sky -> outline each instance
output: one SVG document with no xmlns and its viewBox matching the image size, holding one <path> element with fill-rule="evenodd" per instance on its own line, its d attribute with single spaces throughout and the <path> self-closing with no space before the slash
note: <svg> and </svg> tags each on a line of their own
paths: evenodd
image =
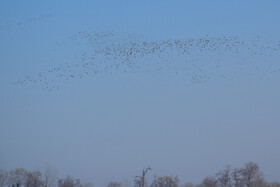
<svg viewBox="0 0 280 187">
<path fill-rule="evenodd" d="M 252 161 L 258 163 L 267 181 L 280 181 L 280 151 L 277 146 L 280 141 L 280 101 L 279 97 L 280 63 L 280 2 L 276 0 L 265 1 L 255 0 L 238 0 L 232 1 L 208 0 L 171 1 L 167 0 L 117 1 L 50 1 L 31 1 L 1 0 L 0 6 L 0 167 L 7 170 L 20 167 L 42 170 L 48 164 L 56 169 L 58 177 L 73 176 L 103 187 L 110 181 L 133 181 L 133 176 L 140 175 L 143 168 L 150 166 L 152 170 L 149 174 L 149 183 L 155 175 L 177 175 L 181 182 L 189 182 L 200 183 L 204 177 L 213 175 L 226 166 L 241 167 L 245 162 Z M 154 52 L 148 52 L 158 43 L 165 46 L 167 42 L 176 47 L 162 47 Z M 178 48 L 177 42 L 185 42 L 189 48 Z M 207 43 L 208 51 L 201 49 L 201 43 Z M 187 53 L 179 53 L 179 49 L 186 49 Z"/>
</svg>

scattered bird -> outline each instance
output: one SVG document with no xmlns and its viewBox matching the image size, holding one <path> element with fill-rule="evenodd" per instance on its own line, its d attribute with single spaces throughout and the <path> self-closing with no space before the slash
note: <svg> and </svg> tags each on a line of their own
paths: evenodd
<svg viewBox="0 0 280 187">
<path fill-rule="evenodd" d="M 37 23 L 45 20 L 50 18 L 54 16 L 54 14 L 53 13 L 49 13 L 47 14 L 42 14 L 38 16 L 30 17 L 24 19 L 16 22 L 7 22 L 3 24 L 0 24 L 0 31 L 8 30 L 14 27 L 23 26 L 25 26 L 33 23 Z"/>
</svg>

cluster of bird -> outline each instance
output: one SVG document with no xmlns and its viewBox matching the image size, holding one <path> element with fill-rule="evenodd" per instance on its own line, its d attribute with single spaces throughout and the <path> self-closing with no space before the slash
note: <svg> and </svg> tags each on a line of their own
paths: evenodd
<svg viewBox="0 0 280 187">
<path fill-rule="evenodd" d="M 14 22 L 7 22 L 3 24 L 0 25 L 0 31 L 7 30 L 8 30 L 13 27 L 18 26 L 24 26 L 28 25 L 32 23 L 36 23 L 42 21 L 43 21 L 54 16 L 54 14 L 50 13 L 46 14 L 43 14 L 39 16 L 37 16 L 26 18 L 20 21 Z"/>
<path fill-rule="evenodd" d="M 54 45 L 55 52 L 68 45 L 73 46 L 74 50 L 77 49 L 76 53 L 67 53 L 70 55 L 75 54 L 72 61 L 63 63 L 46 71 L 37 73 L 36 75 L 27 75 L 14 83 L 17 85 L 32 85 L 50 91 L 57 89 L 63 84 L 73 79 L 80 79 L 86 76 L 95 76 L 107 74 L 124 73 L 150 75 L 154 77 L 159 77 L 164 74 L 178 76 L 180 76 L 192 84 L 203 83 L 215 78 L 222 79 L 231 79 L 238 76 L 244 76 L 255 75 L 260 78 L 268 73 L 280 72 L 280 41 L 262 41 L 260 37 L 249 40 L 241 39 L 237 36 L 231 37 L 210 37 L 183 39 L 175 39 L 161 40 L 147 39 L 126 34 L 112 33 L 98 33 L 80 32 L 61 41 L 57 41 Z"/>
</svg>

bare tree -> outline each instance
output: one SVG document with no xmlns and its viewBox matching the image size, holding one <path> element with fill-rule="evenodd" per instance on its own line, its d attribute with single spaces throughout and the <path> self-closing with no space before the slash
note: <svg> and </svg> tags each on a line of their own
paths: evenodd
<svg viewBox="0 0 280 187">
<path fill-rule="evenodd" d="M 80 181 L 79 179 L 75 179 L 69 176 L 64 179 L 59 179 L 58 182 L 58 187 L 81 187 L 82 185 L 81 186 Z"/>
<path fill-rule="evenodd" d="M 164 176 L 162 177 L 155 177 L 155 178 L 151 185 L 149 186 L 152 187 L 178 187 L 179 185 L 179 179 L 176 177 L 172 178 L 174 177 L 168 176 Z"/>
<path fill-rule="evenodd" d="M 231 171 L 230 166 L 228 166 L 223 170 L 221 171 L 216 174 L 218 186 L 219 185 L 222 187 L 230 187 L 231 185 Z"/>
<path fill-rule="evenodd" d="M 194 187 L 195 186 L 192 182 L 189 182 L 185 183 L 182 185 L 180 186 L 183 187 Z"/>
<path fill-rule="evenodd" d="M 109 187 L 120 187 L 123 185 L 119 182 L 111 182 L 106 186 Z"/>
<path fill-rule="evenodd" d="M 280 187 L 280 183 L 276 182 L 271 182 L 273 183 L 269 183 L 265 186 L 268 187 Z"/>
<path fill-rule="evenodd" d="M 8 181 L 8 172 L 4 171 L 6 170 L 0 169 L 0 187 L 3 187 Z"/>
<path fill-rule="evenodd" d="M 82 184 L 82 187 L 94 187 L 94 185 L 90 183 L 85 183 L 87 184 Z"/>
<path fill-rule="evenodd" d="M 256 163 L 251 162 L 247 162 L 244 167 L 239 171 L 241 171 L 242 179 L 246 187 L 255 187 L 259 185 L 259 184 L 263 182 L 263 174 L 260 172 L 259 167 Z"/>
<path fill-rule="evenodd" d="M 217 182 L 215 178 L 212 177 L 208 177 L 204 179 L 202 183 L 202 187 L 216 187 Z"/>
<path fill-rule="evenodd" d="M 17 186 L 26 185 L 27 177 L 27 175 L 28 171 L 26 169 L 22 168 L 18 168 L 14 170 L 11 170 L 9 173 L 8 185 L 12 186 L 13 187 Z"/>
<path fill-rule="evenodd" d="M 124 179 L 126 180 L 122 181 L 122 187 L 131 187 L 130 181 L 128 179 Z"/>
<path fill-rule="evenodd" d="M 231 174 L 232 180 L 234 187 L 242 187 L 244 182 L 242 178 L 242 169 L 237 168 L 233 170 Z"/>
<path fill-rule="evenodd" d="M 40 171 L 35 171 L 33 172 L 27 172 L 26 187 L 43 187 L 44 181 L 43 183 L 42 176 L 42 175 Z"/>
<path fill-rule="evenodd" d="M 44 183 L 44 187 L 54 187 L 56 182 L 56 173 L 55 169 L 51 167 L 51 166 L 47 164 L 45 168 L 45 171 L 43 177 Z"/>
<path fill-rule="evenodd" d="M 153 168 L 147 167 L 149 168 L 143 169 L 142 174 L 142 176 L 136 176 L 134 182 L 134 186 L 137 187 L 145 187 L 145 177 L 148 171 L 152 169 Z"/>
</svg>

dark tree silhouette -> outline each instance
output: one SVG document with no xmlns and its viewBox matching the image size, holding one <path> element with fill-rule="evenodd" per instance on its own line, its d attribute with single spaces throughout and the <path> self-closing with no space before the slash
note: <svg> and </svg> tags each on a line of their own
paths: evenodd
<svg viewBox="0 0 280 187">
<path fill-rule="evenodd" d="M 144 187 L 145 185 L 145 177 L 148 171 L 152 169 L 153 168 L 147 167 L 149 168 L 143 169 L 142 174 L 141 176 L 136 176 L 134 182 L 134 186 L 137 187 Z"/>
</svg>

